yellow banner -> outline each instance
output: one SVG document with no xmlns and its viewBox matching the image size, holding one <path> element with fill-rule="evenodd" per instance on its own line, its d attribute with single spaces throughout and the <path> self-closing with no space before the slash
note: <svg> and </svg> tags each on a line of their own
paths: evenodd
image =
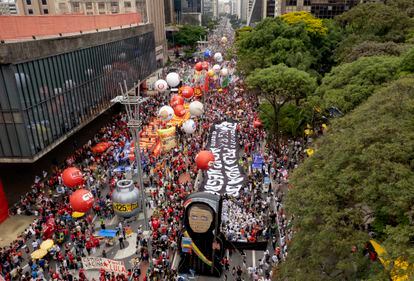
<svg viewBox="0 0 414 281">
<path fill-rule="evenodd" d="M 176 145 L 176 130 L 174 126 L 167 129 L 159 129 L 158 132 L 159 138 L 160 138 L 163 151 L 168 151 L 175 147 Z"/>
<path fill-rule="evenodd" d="M 117 203 L 113 203 L 113 209 L 119 212 L 130 212 L 138 208 L 138 203 L 131 203 L 127 204 Z"/>
</svg>

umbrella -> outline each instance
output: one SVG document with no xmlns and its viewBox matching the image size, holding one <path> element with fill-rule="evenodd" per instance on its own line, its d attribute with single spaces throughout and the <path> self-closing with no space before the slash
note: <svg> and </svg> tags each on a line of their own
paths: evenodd
<svg viewBox="0 0 414 281">
<path fill-rule="evenodd" d="M 72 213 L 72 217 L 75 218 L 80 218 L 84 216 L 86 214 L 82 212 L 76 212 L 76 211 Z"/>
<path fill-rule="evenodd" d="M 36 259 L 40 259 L 47 255 L 48 252 L 46 250 L 42 249 L 39 249 L 35 251 L 31 254 L 31 258 L 35 260 Z"/>
<path fill-rule="evenodd" d="M 40 250 L 41 249 L 48 251 L 51 248 L 53 247 L 54 243 L 55 242 L 51 239 L 46 239 L 48 240 L 43 241 L 40 246 Z"/>
</svg>

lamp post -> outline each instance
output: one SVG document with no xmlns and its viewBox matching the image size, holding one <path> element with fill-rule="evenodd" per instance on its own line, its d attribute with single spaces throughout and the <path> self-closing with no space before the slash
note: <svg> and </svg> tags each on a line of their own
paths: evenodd
<svg viewBox="0 0 414 281">
<path fill-rule="evenodd" d="M 145 190 L 143 182 L 143 177 L 141 156 L 140 141 L 139 131 L 142 125 L 140 118 L 140 104 L 149 99 L 147 98 L 140 98 L 140 80 L 138 83 L 134 83 L 134 86 L 129 90 L 125 79 L 124 81 L 124 85 L 120 84 L 121 91 L 122 95 L 117 97 L 111 101 L 115 102 L 119 102 L 124 105 L 127 113 L 128 117 L 127 125 L 131 133 L 135 144 L 134 148 L 135 160 L 137 163 L 137 172 L 136 174 L 138 183 L 140 187 L 141 195 L 141 204 L 143 212 L 144 218 L 144 229 L 148 236 L 148 243 L 149 261 L 150 269 L 152 266 L 152 245 L 150 241 L 150 236 L 149 231 L 150 231 L 146 205 L 147 205 L 147 199 Z"/>
</svg>

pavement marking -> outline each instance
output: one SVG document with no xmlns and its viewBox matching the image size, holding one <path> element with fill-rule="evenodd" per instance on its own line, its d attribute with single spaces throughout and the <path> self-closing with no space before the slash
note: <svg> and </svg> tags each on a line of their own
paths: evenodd
<svg viewBox="0 0 414 281">
<path fill-rule="evenodd" d="M 252 252 L 252 264 L 255 269 L 256 266 L 256 253 L 254 249 Z"/>
<path fill-rule="evenodd" d="M 117 251 L 116 256 L 115 254 L 114 259 L 119 260 L 121 260 L 129 257 L 135 254 L 136 252 L 137 233 L 132 233 L 131 236 L 126 239 L 128 242 L 128 247 L 125 248 Z"/>
<path fill-rule="evenodd" d="M 171 268 L 175 270 L 177 268 L 178 268 L 179 258 L 178 251 L 175 251 L 174 257 L 172 262 L 171 265 L 172 265 Z M 177 267 L 176 265 L 176 260 L 177 262 Z"/>
</svg>

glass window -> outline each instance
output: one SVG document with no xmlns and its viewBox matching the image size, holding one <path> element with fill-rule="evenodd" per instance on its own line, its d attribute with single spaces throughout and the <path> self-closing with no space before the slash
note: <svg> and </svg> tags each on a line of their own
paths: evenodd
<svg viewBox="0 0 414 281">
<path fill-rule="evenodd" d="M 49 14 L 49 13 L 48 9 L 43 9 L 43 14 Z"/>
<path fill-rule="evenodd" d="M 29 5 L 31 5 L 31 3 L 32 5 L 31 0 L 26 0 L 26 4 Z"/>
<path fill-rule="evenodd" d="M 125 1 L 124 4 L 125 8 L 131 8 L 131 2 L 127 1 Z"/>
<path fill-rule="evenodd" d="M 93 8 L 92 3 L 93 2 L 86 2 L 85 5 L 86 5 L 86 9 L 92 9 Z"/>
<path fill-rule="evenodd" d="M 47 0 L 41 0 L 42 5 L 47 5 Z"/>
<path fill-rule="evenodd" d="M 31 15 L 33 14 L 33 9 L 28 9 L 28 14 Z"/>
</svg>

